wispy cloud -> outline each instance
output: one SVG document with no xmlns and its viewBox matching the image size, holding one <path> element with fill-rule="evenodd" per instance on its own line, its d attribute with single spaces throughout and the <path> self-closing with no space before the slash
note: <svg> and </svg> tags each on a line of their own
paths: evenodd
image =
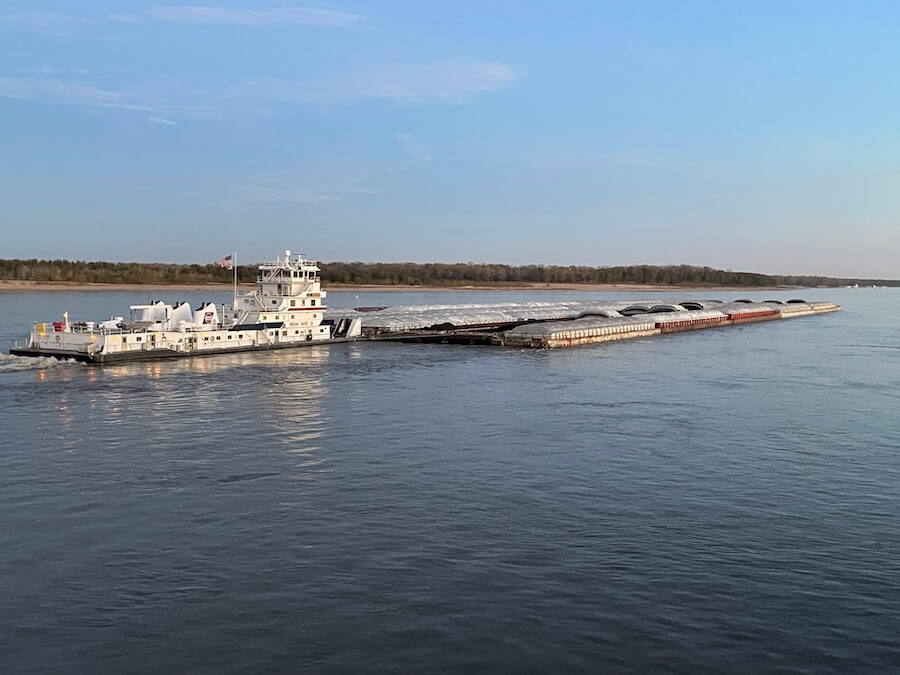
<svg viewBox="0 0 900 675">
<path fill-rule="evenodd" d="M 90 32 L 94 22 L 88 18 L 60 13 L 40 11 L 30 11 L 19 13 L 0 15 L 0 24 L 6 24 L 18 27 L 33 32 L 56 37 L 71 38 L 96 41 L 118 41 L 120 37 L 113 35 L 99 34 Z"/>
<path fill-rule="evenodd" d="M 63 26 L 70 26 L 76 24 L 84 25 L 91 23 L 88 19 L 81 17 L 54 12 L 36 11 L 28 11 L 19 13 L 0 15 L 0 22 L 19 25 L 35 29 L 43 29 L 52 26 L 58 27 Z"/>
<path fill-rule="evenodd" d="M 210 6 L 157 6 L 135 13 L 118 13 L 92 18 L 56 12 L 42 11 L 29 11 L 0 15 L 0 24 L 6 24 L 37 33 L 60 37 L 107 41 L 120 41 L 120 36 L 91 33 L 91 29 L 105 23 L 164 23 L 202 25 L 228 25 L 254 27 L 300 25 L 340 28 L 354 27 L 366 23 L 366 17 L 356 14 L 312 7 L 294 7 L 267 9 L 238 9 Z"/>
<path fill-rule="evenodd" d="M 275 78 L 264 78 L 244 81 L 230 90 L 229 97 L 237 99 L 281 101 L 301 104 L 337 104 L 368 100 L 385 100 L 409 103 L 425 103 L 435 101 L 450 103 L 467 103 L 478 93 L 494 91 L 508 86 L 521 76 L 514 68 L 501 63 L 463 60 L 400 64 L 386 64 L 335 73 L 327 77 L 304 82 L 298 82 Z"/>
<path fill-rule="evenodd" d="M 315 183 L 308 185 L 301 185 L 284 188 L 252 188 L 252 193 L 254 197 L 270 201 L 281 201 L 299 203 L 319 203 L 334 202 L 350 196 L 379 194 L 378 190 L 361 185 L 365 179 L 357 177 L 326 183 Z"/>
<path fill-rule="evenodd" d="M 330 77 L 304 82 L 265 78 L 245 81 L 224 89 L 193 87 L 173 78 L 157 76 L 142 84 L 134 84 L 125 88 L 88 82 L 83 76 L 87 74 L 79 70 L 76 81 L 63 80 L 65 72 L 42 66 L 37 72 L 46 77 L 16 77 L 0 76 L 0 98 L 93 108 L 130 110 L 153 113 L 155 123 L 175 123 L 182 116 L 203 117 L 218 116 L 228 110 L 249 114 L 274 111 L 293 105 L 336 105 L 378 100 L 406 103 L 468 103 L 477 93 L 493 91 L 509 85 L 519 76 L 516 70 L 503 64 L 473 61 L 449 62 L 387 65 L 337 73 Z M 410 155 L 424 161 L 431 161 L 429 153 L 413 135 L 404 135 L 398 139 Z"/>
<path fill-rule="evenodd" d="M 0 77 L 0 98 L 8 98 L 18 100 L 73 105 L 79 105 L 97 108 L 114 108 L 139 111 L 155 111 L 161 107 L 161 103 L 152 97 L 134 92 L 115 91 L 87 84 L 45 79 Z"/>
<path fill-rule="evenodd" d="M 88 69 L 77 67 L 58 69 L 60 68 L 55 68 L 45 63 L 39 67 L 31 69 L 25 72 L 34 73 L 46 76 L 49 75 L 55 75 L 59 76 L 70 75 L 83 76 L 89 73 Z"/>
<path fill-rule="evenodd" d="M 351 27 L 366 22 L 365 17 L 354 14 L 324 9 L 304 7 L 265 9 L 237 9 L 208 6 L 157 6 L 136 14 L 111 14 L 108 18 L 114 21 L 126 23 L 153 22 L 192 24 L 209 24 L 248 26 L 308 25 L 330 27 Z"/>
<path fill-rule="evenodd" d="M 410 156 L 418 161 L 430 163 L 434 161 L 433 157 L 425 148 L 416 136 L 412 134 L 402 134 L 397 137 L 399 142 Z"/>
<path fill-rule="evenodd" d="M 76 106 L 94 109 L 114 109 L 150 113 L 147 120 L 161 124 L 176 124 L 173 116 L 210 117 L 219 114 L 214 104 L 210 102 L 208 92 L 188 88 L 169 80 L 156 81 L 147 86 L 122 89 L 107 87 L 81 81 L 75 82 L 53 79 L 0 77 L 0 97 L 21 101 Z"/>
</svg>

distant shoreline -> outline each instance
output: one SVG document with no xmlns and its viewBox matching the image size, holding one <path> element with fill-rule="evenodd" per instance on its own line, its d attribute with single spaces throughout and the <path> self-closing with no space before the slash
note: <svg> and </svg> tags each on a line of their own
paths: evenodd
<svg viewBox="0 0 900 675">
<path fill-rule="evenodd" d="M 744 286 L 676 285 L 609 284 L 545 283 L 520 283 L 521 284 L 479 286 L 475 285 L 447 286 L 409 285 L 377 285 L 330 284 L 322 288 L 326 291 L 365 292 L 415 292 L 502 291 L 570 291 L 593 292 L 667 292 L 682 291 L 686 292 L 703 291 L 785 291 L 806 288 L 798 286 Z M 68 291 L 85 292 L 103 291 L 128 292 L 144 291 L 161 292 L 171 291 L 192 292 L 226 292 L 232 290 L 232 284 L 213 283 L 203 284 L 118 284 L 63 282 L 38 282 L 11 280 L 0 280 L 0 292 L 64 292 Z M 239 290 L 253 289 L 254 284 L 240 284 Z"/>
</svg>

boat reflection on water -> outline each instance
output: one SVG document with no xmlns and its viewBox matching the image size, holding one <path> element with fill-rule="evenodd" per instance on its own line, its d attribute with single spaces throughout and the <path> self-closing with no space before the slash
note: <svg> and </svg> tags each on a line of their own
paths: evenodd
<svg viewBox="0 0 900 675">
<path fill-rule="evenodd" d="M 301 367 L 316 364 L 322 365 L 329 357 L 329 345 L 321 345 L 295 351 L 291 350 L 223 354 L 185 359 L 160 360 L 106 365 L 101 369 L 86 368 L 98 372 L 102 371 L 103 376 L 115 378 L 139 376 L 153 378 L 169 377 L 180 374 L 214 374 L 241 368 L 280 368 Z"/>
<path fill-rule="evenodd" d="M 327 368 L 332 346 L 324 345 L 295 350 L 226 354 L 199 358 L 125 363 L 98 368 L 75 363 L 70 367 L 39 368 L 34 371 L 35 381 L 54 389 L 53 432 L 58 449 L 74 448 L 74 441 L 89 427 L 97 446 L 114 452 L 121 448 L 123 437 L 136 432 L 150 441 L 154 453 L 170 454 L 170 458 L 205 463 L 229 462 L 239 452 L 259 453 L 259 464 L 265 464 L 272 449 L 296 458 L 288 463 L 301 470 L 320 462 L 310 455 L 319 449 L 319 440 L 324 434 L 323 401 L 328 392 Z M 205 453 L 196 449 L 199 443 L 210 446 Z"/>
<path fill-rule="evenodd" d="M 257 430 L 259 437 L 269 444 L 276 442 L 290 453 L 307 455 L 318 449 L 317 441 L 322 435 L 322 401 L 327 388 L 324 370 L 330 355 L 330 346 L 322 345 L 305 349 L 264 353 L 225 354 L 207 358 L 123 364 L 102 369 L 102 376 L 114 378 L 146 378 L 157 402 L 151 414 L 161 423 L 168 423 L 189 411 L 192 425 L 198 415 L 210 420 L 223 420 L 220 426 L 234 430 L 234 424 L 245 425 Z"/>
<path fill-rule="evenodd" d="M 319 449 L 318 443 L 325 431 L 322 413 L 323 401 L 328 392 L 328 379 L 325 375 L 327 363 L 331 350 L 327 345 L 294 352 L 287 358 L 281 360 L 277 373 L 273 373 L 273 385 L 259 387 L 259 417 L 265 424 L 278 431 L 282 442 L 290 454 L 307 456 Z M 306 467 L 319 463 L 308 456 L 301 464 Z M 278 354 L 268 354 L 265 356 L 277 358 Z"/>
</svg>

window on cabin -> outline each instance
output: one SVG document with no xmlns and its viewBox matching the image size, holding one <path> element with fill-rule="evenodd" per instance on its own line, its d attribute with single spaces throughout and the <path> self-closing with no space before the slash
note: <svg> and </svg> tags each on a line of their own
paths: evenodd
<svg viewBox="0 0 900 675">
<path fill-rule="evenodd" d="M 233 336 L 232 335 L 228 335 L 227 339 L 230 340 L 231 340 Z"/>
<path fill-rule="evenodd" d="M 216 340 L 221 340 L 221 336 L 216 336 Z"/>
<path fill-rule="evenodd" d="M 283 332 L 282 330 L 282 336 L 286 336 L 288 335 L 288 331 L 284 330 Z"/>
<path fill-rule="evenodd" d="M 297 306 L 296 305 L 296 301 L 295 300 L 291 300 L 290 302 L 290 306 L 293 307 Z"/>
<path fill-rule="evenodd" d="M 313 299 L 311 301 L 311 306 L 316 306 L 316 301 L 317 300 Z"/>
<path fill-rule="evenodd" d="M 139 335 L 136 339 L 137 342 L 140 342 L 142 339 Z"/>
</svg>

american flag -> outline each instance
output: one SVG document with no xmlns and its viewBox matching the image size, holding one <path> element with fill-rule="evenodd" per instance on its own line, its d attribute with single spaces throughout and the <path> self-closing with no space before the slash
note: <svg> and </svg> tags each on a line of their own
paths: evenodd
<svg viewBox="0 0 900 675">
<path fill-rule="evenodd" d="M 218 265 L 223 268 L 231 269 L 233 265 L 233 255 L 228 255 L 218 260 Z"/>
</svg>

